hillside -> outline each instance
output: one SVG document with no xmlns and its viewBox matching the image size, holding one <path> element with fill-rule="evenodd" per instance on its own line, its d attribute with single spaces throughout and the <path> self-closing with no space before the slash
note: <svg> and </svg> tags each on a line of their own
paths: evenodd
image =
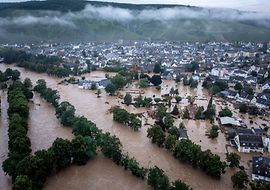
<svg viewBox="0 0 270 190">
<path fill-rule="evenodd" d="M 45 40 L 59 42 L 101 41 L 124 39 L 129 40 L 140 39 L 186 41 L 213 41 L 217 40 L 228 41 L 270 41 L 270 18 L 259 13 L 247 12 L 242 12 L 234 10 L 206 9 L 195 7 L 172 5 L 140 5 L 100 2 L 77 0 L 78 1 L 64 0 L 49 0 L 47 1 L 35 1 L 19 3 L 0 3 L 0 40 L 2 43 L 11 42 L 24 42 Z"/>
</svg>

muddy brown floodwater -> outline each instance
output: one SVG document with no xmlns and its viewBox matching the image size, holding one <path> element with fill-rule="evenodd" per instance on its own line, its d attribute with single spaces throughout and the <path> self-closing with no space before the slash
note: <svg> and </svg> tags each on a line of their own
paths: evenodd
<svg viewBox="0 0 270 190">
<path fill-rule="evenodd" d="M 47 76 L 46 74 L 39 74 L 27 71 L 21 68 L 12 66 L 0 65 L 0 69 L 4 70 L 9 67 L 18 69 L 21 73 L 21 78 L 29 77 L 34 82 L 41 78 L 46 80 L 48 86 L 59 91 L 61 97 L 61 101 L 68 101 L 75 106 L 77 115 L 83 115 L 97 124 L 98 128 L 110 132 L 118 137 L 121 141 L 123 145 L 123 149 L 136 158 L 140 164 L 146 167 L 150 167 L 156 165 L 164 170 L 171 180 L 181 179 L 188 184 L 195 190 L 201 190 L 205 189 L 214 190 L 225 190 L 232 189 L 230 177 L 234 171 L 230 169 L 218 180 L 213 179 L 199 170 L 197 170 L 188 165 L 178 161 L 167 151 L 158 147 L 147 138 L 147 128 L 150 126 L 143 126 L 139 132 L 135 132 L 128 128 L 112 121 L 112 116 L 108 111 L 112 106 L 119 105 L 124 107 L 130 111 L 143 113 L 147 110 L 143 108 L 137 109 L 131 106 L 127 107 L 121 104 L 122 100 L 115 97 L 107 96 L 103 90 L 100 98 L 98 98 L 93 91 L 79 89 L 77 85 L 58 85 L 59 79 Z M 62 171 L 54 175 L 48 179 L 45 185 L 45 190 L 64 189 L 68 190 L 77 189 L 150 189 L 145 182 L 134 177 L 99 154 L 95 159 L 91 161 L 85 166 L 79 167 L 73 166 Z M 68 129 L 61 129 L 59 122 L 55 120 L 54 111 L 52 107 L 48 105 L 39 97 L 35 95 L 34 102 L 42 103 L 40 107 L 35 104 L 31 105 L 30 124 L 30 129 L 29 134 L 32 142 L 32 146 L 34 150 L 48 147 L 57 136 L 69 138 Z M 210 149 L 224 160 L 226 151 L 225 147 L 226 141 L 224 135 L 221 132 L 217 140 L 210 140 L 205 136 L 205 132 L 211 127 L 209 123 L 204 121 L 183 120 L 187 128 L 190 139 L 196 143 L 201 145 L 203 150 Z M 187 97 L 190 94 L 197 97 L 195 103 L 206 108 L 209 98 L 206 93 L 202 88 L 200 83 L 198 89 L 193 90 L 178 84 L 177 86 L 181 97 Z M 174 81 L 165 81 L 162 85 L 162 89 L 159 93 L 154 87 L 146 90 L 145 95 L 153 97 L 154 93 L 157 97 L 169 91 L 171 87 L 177 88 Z M 105 77 L 105 72 L 93 72 L 87 75 L 86 79 L 100 78 Z M 187 98 L 184 98 L 180 104 L 180 108 L 188 104 Z M 6 143 L 1 144 L 0 152 L 6 152 Z M 127 88 L 121 93 L 123 94 L 134 87 Z M 177 126 L 182 120 L 174 121 Z M 1 134 L 7 141 L 7 136 Z M 151 119 L 147 118 L 151 124 Z M 109 104 L 104 103 L 109 101 Z"/>
<path fill-rule="evenodd" d="M 40 97 L 39 95 L 35 94 L 32 100 L 34 101 L 29 104 L 30 109 L 30 113 L 28 122 L 29 128 L 28 132 L 28 136 L 31 140 L 31 147 L 33 152 L 34 152 L 41 149 L 47 149 L 51 146 L 53 142 L 57 137 L 71 140 L 73 136 L 71 128 L 63 127 L 55 115 L 55 111 L 52 105 L 48 104 L 45 100 Z"/>
<path fill-rule="evenodd" d="M 0 189 L 2 190 L 6 190 L 10 188 L 11 180 L 8 176 L 6 176 L 2 169 L 2 163 L 6 158 L 7 160 L 8 150 L 8 117 L 7 112 L 8 106 L 7 97 L 7 93 L 2 91 L 0 91 L 1 104 L 0 123 L 0 161 L 1 165 L 0 174 Z"/>
</svg>

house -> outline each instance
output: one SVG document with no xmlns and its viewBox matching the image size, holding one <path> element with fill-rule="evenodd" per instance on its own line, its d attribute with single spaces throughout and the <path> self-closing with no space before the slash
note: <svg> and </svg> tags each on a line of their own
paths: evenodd
<svg viewBox="0 0 270 190">
<path fill-rule="evenodd" d="M 270 182 L 270 158 L 258 156 L 252 158 L 252 179 L 253 181 L 257 181 Z"/>
<path fill-rule="evenodd" d="M 270 136 L 267 136 L 264 140 L 264 144 L 266 148 L 268 151 L 269 153 L 270 151 Z"/>
<path fill-rule="evenodd" d="M 259 108 L 269 108 L 270 104 L 270 99 L 258 98 L 256 102 L 256 106 Z"/>
<path fill-rule="evenodd" d="M 220 121 L 221 125 L 226 125 L 229 126 L 227 125 L 232 126 L 241 126 L 240 122 L 235 119 L 231 117 L 220 117 Z"/>
<path fill-rule="evenodd" d="M 187 131 L 184 127 L 184 129 L 180 128 L 179 131 L 179 140 L 186 139 L 188 139 Z"/>
<path fill-rule="evenodd" d="M 240 152 L 250 153 L 251 151 L 255 152 L 259 152 L 263 153 L 264 147 L 262 139 L 262 136 L 254 134 L 239 134 L 235 136 L 234 140 L 238 150 Z"/>
<path fill-rule="evenodd" d="M 260 128 L 253 128 L 253 127 L 250 129 L 242 128 L 238 128 L 234 130 L 236 133 L 236 134 L 241 135 L 253 135 L 251 134 L 262 136 L 267 134 L 265 130 Z"/>
<path fill-rule="evenodd" d="M 262 89 L 263 90 L 270 89 L 270 82 L 267 82 L 263 84 Z"/>
<path fill-rule="evenodd" d="M 80 89 L 91 89 L 91 88 L 93 81 L 86 80 L 82 80 L 78 82 L 80 83 L 78 84 Z"/>
<path fill-rule="evenodd" d="M 241 91 L 238 98 L 237 97 L 237 102 L 246 103 L 250 103 L 254 97 L 253 95 L 246 93 L 248 92 L 242 91 Z"/>
<path fill-rule="evenodd" d="M 223 98 L 236 99 L 236 98 L 238 94 L 238 92 L 237 91 L 229 90 L 223 90 L 225 91 L 220 91 L 222 92 L 218 93 L 218 97 L 219 96 Z"/>
<path fill-rule="evenodd" d="M 97 88 L 99 89 L 103 89 L 107 87 L 107 85 L 111 84 L 112 83 L 110 79 L 104 79 L 98 82 L 97 83 Z"/>
<path fill-rule="evenodd" d="M 171 72 L 167 71 L 166 70 L 163 74 L 163 77 L 161 77 L 167 80 L 173 80 L 174 78 L 173 74 Z"/>
<path fill-rule="evenodd" d="M 111 83 L 111 80 L 109 79 L 103 79 L 103 80 L 96 82 L 97 81 L 83 80 L 79 81 L 79 88 L 82 89 L 91 89 L 93 83 L 94 84 L 95 84 L 97 89 L 102 89 L 106 88 L 107 85 Z"/>
</svg>

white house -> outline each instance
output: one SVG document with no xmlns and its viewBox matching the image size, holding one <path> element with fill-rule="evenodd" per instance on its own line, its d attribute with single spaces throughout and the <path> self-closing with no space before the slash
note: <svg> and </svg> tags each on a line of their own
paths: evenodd
<svg viewBox="0 0 270 190">
<path fill-rule="evenodd" d="M 262 90 L 270 89 L 270 83 L 268 82 L 266 83 L 262 86 Z"/>
<path fill-rule="evenodd" d="M 240 134 L 236 136 L 235 136 L 234 140 L 238 150 L 240 152 L 250 153 L 251 151 L 254 152 L 259 152 L 263 153 L 264 149 L 263 141 L 262 140 L 262 136 L 253 134 Z"/>
<path fill-rule="evenodd" d="M 269 153 L 270 151 L 270 136 L 267 136 L 264 140 L 264 145 L 267 149 Z"/>
<path fill-rule="evenodd" d="M 253 181 L 257 181 L 270 182 L 270 158 L 264 157 L 258 156 L 260 157 L 253 157 L 252 160 L 252 179 Z"/>
</svg>

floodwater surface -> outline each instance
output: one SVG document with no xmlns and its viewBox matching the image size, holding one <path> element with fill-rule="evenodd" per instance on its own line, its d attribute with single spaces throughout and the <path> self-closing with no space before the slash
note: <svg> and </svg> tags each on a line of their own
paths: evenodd
<svg viewBox="0 0 270 190">
<path fill-rule="evenodd" d="M 195 190 L 209 189 L 214 190 L 224 190 L 233 189 L 230 178 L 234 170 L 229 169 L 219 180 L 213 179 L 199 170 L 177 160 L 166 150 L 160 148 L 151 142 L 147 135 L 148 125 L 144 125 L 137 133 L 127 127 L 117 123 L 112 120 L 112 116 L 108 110 L 114 106 L 121 106 L 130 111 L 144 114 L 150 124 L 154 122 L 147 115 L 145 108 L 136 109 L 131 106 L 127 107 L 121 103 L 122 99 L 106 95 L 104 89 L 99 99 L 94 91 L 79 89 L 77 85 L 58 85 L 60 79 L 50 77 L 45 74 L 38 74 L 10 65 L 0 65 L 0 69 L 3 70 L 8 67 L 15 68 L 21 72 L 21 78 L 29 77 L 34 82 L 41 78 L 47 80 L 47 86 L 58 90 L 61 97 L 61 101 L 68 101 L 75 106 L 77 115 L 84 116 L 96 123 L 98 128 L 115 135 L 121 140 L 124 151 L 128 152 L 130 156 L 134 156 L 140 164 L 145 167 L 157 166 L 164 170 L 171 180 L 175 180 L 179 179 L 190 185 Z M 98 155 L 95 159 L 91 161 L 85 166 L 73 166 L 61 171 L 49 178 L 45 185 L 45 190 L 63 189 L 67 190 L 78 189 L 150 189 L 145 182 L 132 176 L 129 172 L 125 171 L 120 167 L 115 165 L 108 159 Z M 35 96 L 34 103 L 31 107 L 29 135 L 32 141 L 32 148 L 35 150 L 48 147 L 57 136 L 62 137 L 71 138 L 67 129 L 62 130 L 54 115 L 53 108 L 49 105 L 45 104 L 40 97 Z M 211 125 L 206 121 L 183 120 L 186 126 L 188 131 L 188 135 L 193 142 L 201 145 L 203 150 L 209 149 L 220 156 L 224 160 L 226 152 L 225 146 L 226 142 L 224 134 L 220 133 L 218 138 L 215 140 L 208 139 L 205 133 L 210 129 Z M 180 96 L 184 98 L 179 105 L 180 108 L 188 104 L 187 98 L 190 94 L 196 97 L 195 103 L 206 108 L 210 98 L 202 88 L 201 83 L 197 89 L 193 90 L 180 84 L 176 85 L 174 81 L 165 81 L 162 85 L 162 89 L 159 93 L 154 87 L 146 90 L 144 96 L 153 97 L 154 94 L 157 98 L 163 94 L 169 92 L 172 87 L 179 89 Z M 101 78 L 105 78 L 105 73 L 98 71 L 87 75 L 85 79 Z M 128 91 L 134 87 L 132 85 L 120 92 L 123 96 Z M 176 126 L 182 121 L 180 118 L 174 122 Z M 1 144 L 0 150 L 6 149 L 6 144 Z M 2 136 L 7 140 L 7 137 L 1 133 Z M 35 104 L 40 102 L 41 106 Z M 147 120 L 144 118 L 143 123 Z"/>
</svg>

